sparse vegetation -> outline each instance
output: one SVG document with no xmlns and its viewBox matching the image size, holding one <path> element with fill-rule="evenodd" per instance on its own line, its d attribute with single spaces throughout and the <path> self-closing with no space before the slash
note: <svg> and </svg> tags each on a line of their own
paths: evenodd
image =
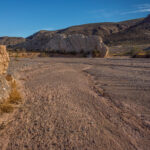
<svg viewBox="0 0 150 150">
<path fill-rule="evenodd" d="M 13 112 L 14 108 L 12 104 L 10 104 L 7 102 L 3 103 L 5 104 L 0 104 L 0 110 L 1 114 L 4 113 L 9 113 Z"/>
<path fill-rule="evenodd" d="M 132 57 L 138 53 L 143 51 L 142 50 L 136 47 L 134 47 L 128 52 L 131 57 Z"/>
<path fill-rule="evenodd" d="M 3 130 L 5 127 L 6 126 L 4 122 L 0 124 L 0 130 Z"/>
<path fill-rule="evenodd" d="M 12 82 L 13 79 L 11 75 L 9 74 L 7 74 L 5 78 L 6 78 L 7 81 Z"/>
<path fill-rule="evenodd" d="M 150 58 L 150 51 L 143 50 L 136 47 L 133 47 L 134 48 L 130 50 L 132 51 L 127 52 L 129 53 L 127 54 L 133 58 Z"/>
<path fill-rule="evenodd" d="M 17 86 L 15 80 L 12 84 L 11 88 L 12 86 L 12 88 L 9 98 L 9 102 L 13 104 L 18 104 L 21 100 L 21 96 L 17 89 Z"/>
<path fill-rule="evenodd" d="M 14 81 L 11 75 L 7 75 L 6 78 L 6 80 L 10 82 L 11 88 L 10 94 L 9 97 L 5 100 L 4 101 L 1 105 L 0 103 L 0 114 L 13 112 L 14 108 L 14 106 L 20 103 L 21 101 L 21 94 L 19 93 L 17 85 L 15 79 Z"/>
<path fill-rule="evenodd" d="M 45 52 L 41 52 L 39 55 L 39 57 L 49 57 L 49 53 Z"/>
<path fill-rule="evenodd" d="M 142 51 L 140 52 L 139 52 L 132 56 L 132 58 L 150 58 L 150 52 L 148 51 Z"/>
<path fill-rule="evenodd" d="M 100 51 L 96 50 L 93 50 L 92 52 L 92 56 L 95 57 L 100 57 L 101 55 Z"/>
<path fill-rule="evenodd" d="M 124 46 L 116 47 L 112 48 L 109 53 L 109 56 L 128 56 L 132 58 L 150 58 L 150 52 L 149 45 L 143 45 L 145 46 L 141 45 L 140 46 L 138 45 L 133 46 L 129 45 L 125 45 L 127 46 L 122 47 Z"/>
</svg>

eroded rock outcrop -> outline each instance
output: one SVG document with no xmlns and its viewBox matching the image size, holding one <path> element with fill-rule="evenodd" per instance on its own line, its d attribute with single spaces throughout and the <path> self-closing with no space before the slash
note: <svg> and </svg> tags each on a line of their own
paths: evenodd
<svg viewBox="0 0 150 150">
<path fill-rule="evenodd" d="M 81 51 L 85 53 L 87 52 L 92 53 L 92 51 L 96 50 L 100 52 L 101 56 L 102 57 L 106 57 L 108 53 L 108 47 L 103 43 L 102 38 L 98 36 L 92 35 L 87 36 L 82 34 L 74 34 L 70 35 L 62 34 L 48 34 L 48 36 L 45 32 L 40 34 L 36 34 L 29 39 L 25 42 L 21 44 L 17 45 L 17 47 L 24 48 L 28 50 L 32 50 L 52 51 L 58 51 L 62 52 L 62 51 L 67 53 L 69 52 L 73 52 L 80 53 Z"/>
<path fill-rule="evenodd" d="M 9 62 L 9 58 L 8 54 L 6 50 L 6 46 L 2 45 L 0 45 L 0 75 L 3 74 L 5 74 L 7 70 Z"/>
<path fill-rule="evenodd" d="M 0 45 L 0 103 L 2 103 L 6 97 L 7 98 L 9 95 L 10 88 L 9 84 L 6 79 L 5 74 L 6 74 L 9 62 L 9 58 L 8 54 L 6 50 L 6 46 L 2 45 Z"/>
<path fill-rule="evenodd" d="M 53 36 L 49 42 L 45 45 L 43 46 L 43 50 L 44 48 L 46 49 L 57 50 L 69 52 L 75 52 L 80 53 L 81 51 L 86 52 L 93 52 L 91 51 L 96 50 L 100 52 L 102 58 L 106 56 L 108 52 L 108 48 L 104 44 L 102 40 L 99 36 L 92 36 L 94 35 L 87 36 L 80 34 L 68 35 L 62 34 L 58 34 L 54 36 Z"/>
</svg>

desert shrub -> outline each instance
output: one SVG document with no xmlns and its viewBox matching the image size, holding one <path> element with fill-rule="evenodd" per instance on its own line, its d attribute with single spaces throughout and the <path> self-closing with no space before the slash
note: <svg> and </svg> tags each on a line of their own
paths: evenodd
<svg viewBox="0 0 150 150">
<path fill-rule="evenodd" d="M 21 100 L 21 96 L 19 90 L 18 92 L 18 88 L 15 80 L 12 80 L 11 83 L 11 91 L 9 96 L 9 100 L 7 100 L 11 103 L 13 103 L 18 104 Z"/>
<path fill-rule="evenodd" d="M 144 52 L 139 52 L 137 53 L 131 57 L 135 58 L 146 58 L 146 53 Z"/>
<path fill-rule="evenodd" d="M 78 53 L 75 51 L 71 51 L 70 54 L 72 55 L 76 55 Z"/>
<path fill-rule="evenodd" d="M 5 104 L 0 104 L 0 112 L 3 113 L 8 113 L 13 112 L 14 108 L 11 104 L 7 103 L 3 103 Z"/>
<path fill-rule="evenodd" d="M 0 130 L 3 130 L 6 126 L 4 122 L 3 121 L 0 125 Z"/>
<path fill-rule="evenodd" d="M 101 55 L 100 51 L 96 50 L 93 50 L 92 52 L 92 56 L 95 57 L 100 57 Z"/>
<path fill-rule="evenodd" d="M 47 57 L 47 53 L 45 52 L 41 52 L 39 55 L 39 57 Z"/>
<path fill-rule="evenodd" d="M 19 52 L 18 49 L 15 53 L 15 58 L 16 60 L 19 56 Z"/>
<path fill-rule="evenodd" d="M 16 89 L 12 89 L 9 97 L 9 102 L 14 104 L 18 104 L 21 100 L 21 96 L 17 89 L 15 88 Z"/>
<path fill-rule="evenodd" d="M 90 53 L 89 51 L 84 51 L 83 49 L 81 50 L 80 50 L 79 54 L 83 57 L 87 57 L 91 54 Z"/>
<path fill-rule="evenodd" d="M 28 51 L 24 48 L 20 48 L 18 51 L 19 52 L 21 52 L 24 53 Z"/>
<path fill-rule="evenodd" d="M 133 47 L 128 53 L 130 56 L 134 58 L 134 56 L 135 58 L 137 54 L 142 52 L 144 51 L 136 47 Z"/>
<path fill-rule="evenodd" d="M 42 57 L 49 57 L 54 53 L 50 51 L 46 51 L 48 52 L 39 52 L 41 53 L 37 56 Z"/>
<path fill-rule="evenodd" d="M 150 51 L 147 51 L 146 56 L 146 58 L 150 58 Z"/>
<path fill-rule="evenodd" d="M 6 78 L 7 81 L 12 82 L 13 79 L 11 75 L 9 74 L 7 74 L 5 78 Z"/>
<path fill-rule="evenodd" d="M 125 52 L 120 52 L 116 53 L 111 52 L 110 51 L 109 56 L 127 56 L 129 54 Z"/>
<path fill-rule="evenodd" d="M 12 80 L 14 79 L 10 76 L 12 75 L 8 75 L 7 77 L 6 75 L 6 80 L 10 82 L 11 88 L 11 90 L 9 96 L 5 101 L 4 99 L 4 102 L 0 104 L 0 114 L 7 113 L 9 113 L 13 111 L 14 109 L 14 105 L 16 105 L 20 103 L 22 99 L 21 96 L 20 91 L 19 93 L 18 88 L 15 80 Z"/>
<path fill-rule="evenodd" d="M 134 55 L 133 58 L 150 58 L 150 52 L 148 51 L 141 51 L 143 52 L 139 52 Z"/>
</svg>

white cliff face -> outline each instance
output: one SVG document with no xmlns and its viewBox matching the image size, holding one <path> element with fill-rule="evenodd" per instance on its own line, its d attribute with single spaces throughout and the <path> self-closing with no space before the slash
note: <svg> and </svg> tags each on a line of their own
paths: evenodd
<svg viewBox="0 0 150 150">
<path fill-rule="evenodd" d="M 51 51 L 62 51 L 67 53 L 68 52 L 73 52 L 80 53 L 81 51 L 86 53 L 87 52 L 91 53 L 95 50 L 100 52 L 101 56 L 102 57 L 103 57 L 107 56 L 108 52 L 108 48 L 103 42 L 101 37 L 92 35 L 88 36 L 86 36 L 82 34 L 74 34 L 70 35 L 62 34 L 49 34 L 51 35 L 43 34 L 41 32 L 40 36 L 39 34 L 32 37 L 32 39 L 29 39 L 25 42 L 20 45 L 17 46 L 21 48 L 25 48 L 28 50 Z"/>
<path fill-rule="evenodd" d="M 95 36 L 91 35 L 92 36 L 87 36 L 80 34 L 69 35 L 61 34 L 57 34 L 53 36 L 46 45 L 43 45 L 42 49 L 56 50 L 68 52 L 82 52 L 80 51 L 88 52 L 92 52 L 94 50 L 100 51 L 101 55 L 102 53 L 101 57 L 105 57 L 106 56 L 108 52 L 108 48 L 106 47 L 102 41 L 102 40 L 99 36 Z"/>
</svg>

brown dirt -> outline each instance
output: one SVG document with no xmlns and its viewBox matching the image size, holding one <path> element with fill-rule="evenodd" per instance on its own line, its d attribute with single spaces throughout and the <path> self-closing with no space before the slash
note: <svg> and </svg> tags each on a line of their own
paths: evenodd
<svg viewBox="0 0 150 150">
<path fill-rule="evenodd" d="M 10 66 L 9 73 L 17 75 L 19 80 L 22 84 L 22 89 L 24 92 L 24 103 L 15 113 L 12 121 L 2 130 L 0 130 L 0 150 L 77 150 L 148 150 L 150 146 L 149 141 L 150 137 L 149 110 L 149 100 L 150 96 L 149 92 L 150 88 L 150 60 L 146 59 L 130 59 L 126 58 L 104 59 L 52 58 L 44 58 L 24 59 L 22 58 L 17 61 L 12 60 Z"/>
</svg>

